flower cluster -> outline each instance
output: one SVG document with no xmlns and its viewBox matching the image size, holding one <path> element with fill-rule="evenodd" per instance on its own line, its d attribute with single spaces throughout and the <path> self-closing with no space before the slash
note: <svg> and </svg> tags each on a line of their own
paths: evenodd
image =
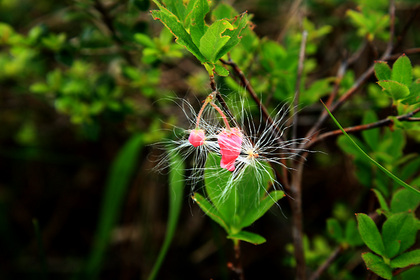
<svg viewBox="0 0 420 280">
<path fill-rule="evenodd" d="M 214 103 L 215 91 L 205 99 L 198 114 L 188 102 L 184 100 L 181 106 L 190 123 L 194 124 L 193 129 L 187 130 L 188 139 L 182 138 L 172 142 L 175 146 L 173 152 L 181 152 L 184 158 L 193 155 L 193 166 L 189 178 L 194 188 L 198 180 L 202 181 L 208 154 L 213 153 L 220 157 L 220 169 L 209 173 L 218 176 L 219 171 L 226 170 L 230 175 L 230 181 L 221 195 L 222 197 L 229 192 L 241 178 L 248 168 L 254 168 L 256 176 L 269 176 L 276 185 L 280 186 L 275 177 L 271 166 L 280 165 L 287 168 L 284 162 L 297 156 L 302 152 L 298 147 L 308 139 L 300 139 L 286 140 L 284 133 L 289 128 L 288 123 L 290 115 L 286 105 L 280 108 L 270 121 L 260 121 L 256 124 L 249 112 L 251 108 L 245 107 L 244 102 L 238 101 L 235 108 L 230 108 L 237 112 L 234 119 L 227 120 L 226 114 Z"/>
</svg>

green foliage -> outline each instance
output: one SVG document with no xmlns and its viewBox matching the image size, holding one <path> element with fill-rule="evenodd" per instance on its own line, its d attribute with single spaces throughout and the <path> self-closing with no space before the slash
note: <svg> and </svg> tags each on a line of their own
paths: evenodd
<svg viewBox="0 0 420 280">
<path fill-rule="evenodd" d="M 205 21 L 206 14 L 209 12 L 209 5 L 207 0 L 192 0 L 186 5 L 181 1 L 165 1 L 166 7 L 156 0 L 153 0 L 160 10 L 150 11 L 155 20 L 160 20 L 172 33 L 176 38 L 176 42 L 184 47 L 200 61 L 206 68 L 210 75 L 212 75 L 217 61 L 239 43 L 242 30 L 244 29 L 248 22 L 246 13 L 229 19 L 223 19 L 215 20 L 209 27 Z M 226 76 L 226 72 L 222 71 L 219 75 Z M 220 12 L 218 16 L 224 13 Z"/>
<path fill-rule="evenodd" d="M 243 231 L 243 228 L 248 227 L 263 215 L 280 199 L 284 196 L 284 192 L 276 190 L 269 192 L 268 189 L 273 183 L 273 175 L 266 171 L 260 171 L 251 167 L 246 167 L 242 176 L 238 178 L 232 178 L 232 173 L 220 167 L 220 157 L 210 153 L 206 162 L 205 179 L 206 193 L 208 197 L 209 201 L 201 195 L 197 193 L 194 194 L 194 199 L 205 213 L 217 223 L 225 229 L 228 234 L 228 238 L 235 240 L 241 240 L 256 244 L 260 244 L 266 241 L 259 235 Z M 271 170 L 271 166 L 265 165 L 264 168 Z"/>
</svg>

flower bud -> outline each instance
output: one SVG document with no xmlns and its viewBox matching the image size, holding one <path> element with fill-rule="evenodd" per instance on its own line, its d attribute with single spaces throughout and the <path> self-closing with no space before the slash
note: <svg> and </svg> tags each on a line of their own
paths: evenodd
<svg viewBox="0 0 420 280">
<path fill-rule="evenodd" d="M 221 162 L 220 163 L 221 167 L 226 169 L 229 171 L 235 171 L 235 162 L 239 155 L 241 150 L 242 140 L 243 135 L 238 128 L 233 128 L 229 130 L 224 129 L 218 136 L 218 143 L 220 148 L 220 152 L 222 156 Z"/>
<path fill-rule="evenodd" d="M 197 147 L 203 145 L 205 138 L 205 134 L 204 130 L 200 129 L 195 129 L 193 130 L 192 130 L 189 136 L 188 141 L 195 147 Z"/>
</svg>

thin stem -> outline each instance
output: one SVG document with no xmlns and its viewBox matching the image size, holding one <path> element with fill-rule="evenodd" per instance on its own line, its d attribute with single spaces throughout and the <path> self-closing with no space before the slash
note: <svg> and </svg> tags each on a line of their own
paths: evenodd
<svg viewBox="0 0 420 280">
<path fill-rule="evenodd" d="M 345 249 L 341 246 L 338 246 L 332 253 L 328 258 L 312 275 L 309 279 L 310 280 L 317 280 L 321 275 L 332 263 L 344 250 Z"/>
<path fill-rule="evenodd" d="M 386 118 L 373 123 L 372 123 L 345 128 L 344 131 L 348 133 L 352 133 L 360 131 L 367 130 L 380 127 L 390 126 L 395 122 L 390 118 Z M 324 133 L 314 138 L 307 144 L 307 148 L 320 141 L 332 136 L 336 136 L 344 133 L 339 129 Z M 418 108 L 413 111 L 406 114 L 395 117 L 398 121 L 410 121 L 408 122 L 420 121 L 420 118 L 413 118 L 414 115 L 420 112 L 420 108 Z"/>
<path fill-rule="evenodd" d="M 213 108 L 217 110 L 221 116 L 225 125 L 227 129 L 228 130 L 232 129 L 231 128 L 225 114 L 223 112 L 218 106 L 211 102 L 210 104 Z"/>
<path fill-rule="evenodd" d="M 294 111 L 298 108 L 300 95 L 300 87 L 303 70 L 304 65 L 305 51 L 306 44 L 308 33 L 305 29 L 302 33 L 302 39 L 300 47 L 299 58 L 298 65 L 296 82 L 295 87 L 294 103 L 293 110 L 293 124 L 294 124 L 292 128 L 292 139 L 296 139 L 297 137 L 297 132 L 298 114 Z M 297 143 L 293 143 L 293 148 L 295 148 Z"/>
<path fill-rule="evenodd" d="M 205 99 L 204 103 L 201 108 L 197 116 L 196 125 L 197 130 L 199 127 L 199 122 L 201 118 L 202 112 L 203 114 L 204 109 L 207 105 L 213 98 L 213 96 L 214 92 L 212 93 Z"/>
</svg>

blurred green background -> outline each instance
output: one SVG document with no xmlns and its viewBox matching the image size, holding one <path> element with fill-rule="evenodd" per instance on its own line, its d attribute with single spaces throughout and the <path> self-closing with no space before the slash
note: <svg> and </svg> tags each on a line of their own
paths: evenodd
<svg viewBox="0 0 420 280">
<path fill-rule="evenodd" d="M 113 1 L 103 0 L 50 1 L 46 0 L 0 0 L 0 279 L 89 279 L 98 273 L 100 279 L 145 279 L 152 269 L 165 235 L 168 206 L 168 169 L 159 172 L 152 170 L 164 152 L 154 144 L 172 136 L 173 126 L 189 129 L 189 124 L 174 100 L 185 98 L 198 108 L 202 99 L 210 92 L 208 78 L 204 68 L 181 47 L 174 43 L 172 35 L 150 16 L 149 12 L 154 6 L 146 0 Z M 358 6 L 356 2 L 335 0 L 323 1 L 304 1 L 304 11 L 316 35 L 309 50 L 307 84 L 320 79 L 327 79 L 313 91 L 316 97 L 307 99 L 308 105 L 332 89 L 327 78 L 335 76 L 339 62 L 349 53 L 360 50 L 360 58 L 352 64 L 343 84 L 348 87 L 377 57 L 385 47 L 386 28 L 378 31 L 378 38 L 365 43 L 345 12 Z M 305 172 L 304 195 L 305 230 L 312 237 L 324 234 L 325 219 L 334 214 L 348 216 L 353 212 L 333 201 L 357 206 L 357 211 L 366 211 L 374 202 L 368 190 L 354 178 L 350 159 L 346 159 L 335 146 L 335 139 L 329 139 L 313 149 L 327 151 L 309 158 Z M 188 186 L 183 195 L 180 223 L 158 279 L 223 279 L 227 274 L 226 263 L 233 255 L 230 241 L 225 238 L 223 231 L 212 223 L 190 199 Z M 269 279 L 273 274 L 288 280 L 294 275 L 286 245 L 291 242 L 289 205 L 284 201 L 254 225 L 252 230 L 266 236 L 268 243 L 258 246 L 244 244 L 243 253 L 245 271 L 248 279 Z M 247 10 L 254 15 L 255 34 L 273 44 L 294 45 L 293 31 L 299 34 L 298 13 L 293 13 L 294 1 L 245 0 L 228 2 L 239 12 Z M 415 1 L 406 1 L 397 6 L 398 34 L 404 34 L 396 45 L 399 51 L 420 45 L 420 13 Z M 245 74 L 256 77 L 255 86 L 273 106 L 281 103 L 285 90 L 279 82 L 270 80 L 268 70 L 260 69 L 258 65 L 273 58 L 250 54 L 243 62 L 249 69 L 254 62 L 257 68 Z M 372 106 L 379 114 L 388 112 L 388 103 L 362 98 L 356 100 L 360 110 L 345 109 L 343 125 L 360 124 L 364 106 Z M 302 133 L 313 123 L 321 109 L 319 104 L 303 109 L 300 129 Z M 236 94 L 228 81 L 220 80 L 221 90 L 225 95 Z M 418 142 L 409 139 L 407 149 L 418 152 Z M 409 56 L 414 66 L 419 63 L 419 53 Z M 365 270 L 359 263 L 355 270 L 355 276 Z M 321 238 L 320 248 L 328 248 L 328 242 Z M 330 26 L 318 33 L 322 26 Z M 380 89 L 371 89 L 373 95 Z"/>
</svg>

